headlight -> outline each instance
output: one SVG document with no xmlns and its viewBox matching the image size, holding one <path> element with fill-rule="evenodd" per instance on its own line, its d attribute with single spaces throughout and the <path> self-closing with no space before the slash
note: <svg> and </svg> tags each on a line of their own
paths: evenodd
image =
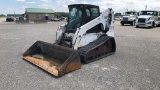
<svg viewBox="0 0 160 90">
<path fill-rule="evenodd" d="M 148 21 L 151 21 L 152 19 L 152 17 L 148 18 Z"/>
<path fill-rule="evenodd" d="M 150 18 L 152 17 L 148 18 L 148 20 L 152 19 Z"/>
<path fill-rule="evenodd" d="M 151 24 L 153 22 L 147 22 L 147 24 Z"/>
</svg>

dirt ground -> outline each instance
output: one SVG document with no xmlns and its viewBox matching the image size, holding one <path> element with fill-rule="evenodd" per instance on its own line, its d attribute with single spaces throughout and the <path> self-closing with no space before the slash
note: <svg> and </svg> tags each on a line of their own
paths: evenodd
<svg viewBox="0 0 160 90">
<path fill-rule="evenodd" d="M 160 90 L 160 26 L 152 29 L 144 28 L 136 28 L 133 26 L 128 25 L 124 26 L 120 25 L 119 21 L 115 21 L 115 37 L 117 48 L 117 50 L 115 54 L 99 60 L 91 63 L 82 65 L 82 68 L 73 72 L 67 74 L 59 78 L 54 77 L 54 76 L 31 64 L 22 59 L 22 55 L 32 44 L 38 40 L 47 41 L 45 42 L 53 43 L 55 40 L 56 31 L 58 26 L 65 23 L 63 22 L 53 22 L 46 24 L 16 24 L 13 22 L 5 22 L 5 19 L 0 19 L 0 63 L 0 90 Z"/>
</svg>

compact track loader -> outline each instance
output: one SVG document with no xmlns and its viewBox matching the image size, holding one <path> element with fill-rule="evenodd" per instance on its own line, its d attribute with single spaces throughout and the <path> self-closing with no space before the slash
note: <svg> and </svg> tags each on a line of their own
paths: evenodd
<svg viewBox="0 0 160 90">
<path fill-rule="evenodd" d="M 74 4 L 68 6 L 69 10 L 69 15 L 67 21 L 67 23 L 58 27 L 56 34 L 56 40 L 54 44 L 48 43 L 42 41 L 38 41 L 33 44 L 23 55 L 23 58 L 28 61 L 47 71 L 55 76 L 61 76 L 67 73 L 78 69 L 81 68 L 81 62 L 88 63 L 92 62 L 96 60 L 112 54 L 116 52 L 116 46 L 114 36 L 114 13 L 112 9 L 111 8 L 104 10 L 100 15 L 99 7 L 94 5 L 84 4 Z"/>
</svg>

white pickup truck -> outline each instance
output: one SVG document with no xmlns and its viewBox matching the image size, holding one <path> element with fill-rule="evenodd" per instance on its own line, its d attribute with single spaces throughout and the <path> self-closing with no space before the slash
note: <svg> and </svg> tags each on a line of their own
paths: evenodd
<svg viewBox="0 0 160 90">
<path fill-rule="evenodd" d="M 140 11 L 139 14 L 138 19 L 136 21 L 135 25 L 137 28 L 140 27 L 148 27 L 152 28 L 156 26 L 160 26 L 160 20 L 158 19 L 159 15 L 158 17 L 159 13 L 160 12 L 153 10 L 142 10 L 144 11 Z"/>
<path fill-rule="evenodd" d="M 137 19 L 137 12 L 135 11 L 126 11 L 124 16 L 122 18 L 120 22 L 122 26 L 125 24 L 135 25 L 136 17 Z"/>
</svg>

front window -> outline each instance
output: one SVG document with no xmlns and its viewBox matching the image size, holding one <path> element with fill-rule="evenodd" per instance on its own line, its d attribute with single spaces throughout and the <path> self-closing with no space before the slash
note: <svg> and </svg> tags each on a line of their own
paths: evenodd
<svg viewBox="0 0 160 90">
<path fill-rule="evenodd" d="M 134 15 L 136 13 L 134 12 L 125 12 L 125 15 Z"/>
<path fill-rule="evenodd" d="M 140 15 L 154 15 L 154 11 L 142 11 L 141 10 Z"/>
<path fill-rule="evenodd" d="M 69 12 L 68 23 L 67 28 L 68 32 L 70 30 L 74 31 L 73 30 L 75 31 L 79 26 L 80 28 L 82 16 L 82 9 L 80 7 L 76 6 L 73 7 L 69 7 Z"/>
</svg>

